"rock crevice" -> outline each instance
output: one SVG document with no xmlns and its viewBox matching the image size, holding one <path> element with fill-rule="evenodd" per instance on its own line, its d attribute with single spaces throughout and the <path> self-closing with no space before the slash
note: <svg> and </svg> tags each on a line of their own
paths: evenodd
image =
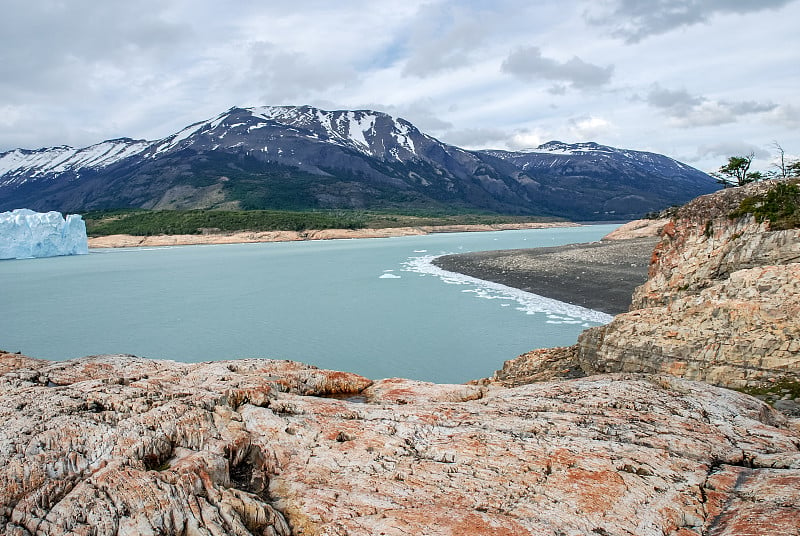
<svg viewBox="0 0 800 536">
<path fill-rule="evenodd" d="M 195 364 L 151 361 L 125 356 L 103 356 L 56 363 L 0 354 L 0 416 L 6 424 L 0 437 L 0 530 L 10 534 L 241 534 L 304 535 L 425 533 L 434 535 L 590 533 L 660 535 L 708 534 L 709 520 L 716 520 L 713 534 L 738 534 L 744 522 L 779 516 L 788 528 L 800 522 L 793 505 L 800 485 L 800 437 L 786 417 L 750 396 L 673 377 L 618 374 L 501 388 L 493 385 L 438 385 L 398 379 L 376 381 L 285 361 L 252 360 Z M 722 481 L 743 468 L 752 474 L 744 485 L 723 487 Z M 317 396 L 331 391 L 361 393 L 361 402 Z M 749 500 L 751 490 L 769 488 L 769 501 Z M 57 379 L 62 387 L 47 387 L 39 377 Z M 718 506 L 709 511 L 709 495 Z M 746 519 L 735 510 L 746 506 Z"/>
</svg>

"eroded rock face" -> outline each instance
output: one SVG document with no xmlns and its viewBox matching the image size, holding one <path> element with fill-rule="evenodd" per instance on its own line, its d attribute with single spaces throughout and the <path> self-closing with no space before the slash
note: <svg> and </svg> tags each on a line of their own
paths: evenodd
<svg viewBox="0 0 800 536">
<path fill-rule="evenodd" d="M 528 352 L 505 362 L 501 370 L 497 370 L 491 379 L 480 380 L 481 385 L 495 384 L 507 387 L 514 387 L 531 383 L 577 378 L 585 376 L 578 359 L 577 346 L 562 347 L 539 349 Z"/>
<path fill-rule="evenodd" d="M 580 336 L 578 352 L 582 369 L 600 372 L 627 371 L 666 373 L 736 388 L 758 387 L 771 379 L 798 378 L 800 369 L 800 263 L 781 266 L 770 266 L 736 271 L 727 279 L 693 294 L 687 293 L 674 297 L 669 305 L 645 307 L 619 316 L 608 325 L 588 330 Z"/>
<path fill-rule="evenodd" d="M 795 534 L 800 524 L 800 434 L 790 421 L 758 400 L 730 391 L 667 376 L 608 375 L 508 388 L 485 385 L 442 386 L 398 379 L 374 382 L 352 374 L 319 370 L 293 362 L 257 360 L 189 364 L 111 356 L 52 363 L 8 354 L 0 355 L 0 527 L 7 534 L 63 534 L 478 535 L 635 534 L 639 535 L 742 534 Z"/>
<path fill-rule="evenodd" d="M 768 222 L 758 223 L 750 216 L 732 220 L 728 216 L 745 197 L 764 192 L 771 184 L 759 183 L 747 187 L 730 189 L 699 198 L 680 209 L 675 220 L 664 228 L 661 241 L 655 248 L 648 281 L 635 291 L 630 313 L 619 315 L 608 325 L 588 330 L 581 335 L 577 350 L 581 366 L 586 373 L 630 371 L 666 373 L 735 388 L 760 387 L 771 381 L 800 380 L 800 229 L 770 231 Z"/>
</svg>

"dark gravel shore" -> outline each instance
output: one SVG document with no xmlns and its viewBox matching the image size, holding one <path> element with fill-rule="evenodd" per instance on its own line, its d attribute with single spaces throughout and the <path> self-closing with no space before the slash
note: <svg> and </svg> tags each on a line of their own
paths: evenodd
<svg viewBox="0 0 800 536">
<path fill-rule="evenodd" d="M 514 250 L 493 251 L 443 256 L 435 260 L 434 264 L 443 269 L 502 284 L 569 303 L 612 314 L 626 312 L 630 306 L 633 289 L 646 281 L 649 261 L 658 238 L 649 237 L 623 240 L 614 240 L 554 247 Z"/>
</svg>

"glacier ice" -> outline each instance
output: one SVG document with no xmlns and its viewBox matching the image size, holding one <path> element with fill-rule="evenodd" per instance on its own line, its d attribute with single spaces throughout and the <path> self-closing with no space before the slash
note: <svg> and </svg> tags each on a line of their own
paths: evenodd
<svg viewBox="0 0 800 536">
<path fill-rule="evenodd" d="M 0 259 L 16 259 L 67 255 L 88 254 L 88 242 L 85 223 L 80 215 L 71 214 L 65 218 L 58 212 L 39 213 L 28 209 L 17 209 L 12 211 L 0 213 Z"/>
</svg>

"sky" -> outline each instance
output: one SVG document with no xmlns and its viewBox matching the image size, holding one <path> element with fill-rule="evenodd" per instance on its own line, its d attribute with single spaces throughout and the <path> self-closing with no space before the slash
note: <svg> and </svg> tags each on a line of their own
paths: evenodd
<svg viewBox="0 0 800 536">
<path fill-rule="evenodd" d="M 800 0 L 403 0 L 240 0 L 236 1 L 184 0 L 0 0 L 0 151 L 61 145 L 84 147 L 110 138 L 158 139 L 234 107 L 307 104 L 325 109 L 373 109 L 406 119 L 442 141 L 470 149 L 525 149 L 553 140 L 568 142 L 594 141 L 606 145 L 661 153 L 706 171 L 715 171 L 733 155 L 755 154 L 753 169 L 768 170 L 781 145 L 787 157 L 800 157 Z"/>
</svg>

